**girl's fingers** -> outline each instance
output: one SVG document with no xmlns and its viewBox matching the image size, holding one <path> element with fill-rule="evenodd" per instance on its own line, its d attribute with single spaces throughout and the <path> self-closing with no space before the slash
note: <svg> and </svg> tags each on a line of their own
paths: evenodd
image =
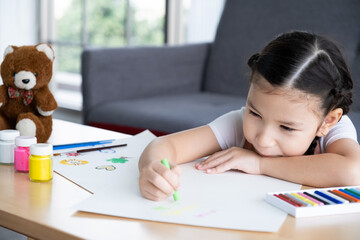
<svg viewBox="0 0 360 240">
<path fill-rule="evenodd" d="M 201 163 L 202 165 L 212 161 L 215 159 L 219 158 L 226 155 L 227 154 L 227 150 L 222 150 L 224 151 L 220 151 L 215 153 L 210 156 L 205 160 Z"/>
<path fill-rule="evenodd" d="M 170 170 L 177 175 L 179 178 L 180 176 L 182 171 L 181 167 L 177 166 L 175 166 Z"/>
<path fill-rule="evenodd" d="M 203 170 L 205 165 L 217 158 L 217 157 L 221 155 L 217 153 L 216 153 L 212 155 L 208 157 L 208 158 L 201 162 L 196 164 L 195 167 L 199 170 Z"/>
<path fill-rule="evenodd" d="M 209 159 L 206 160 L 198 165 L 197 167 L 199 170 L 203 170 L 216 167 L 216 166 L 225 162 L 229 160 L 229 155 L 225 153 L 221 153 L 223 154 L 219 154 L 216 156 L 210 156 Z"/>
<path fill-rule="evenodd" d="M 166 179 L 157 172 L 155 171 L 150 171 L 147 178 L 149 182 L 153 184 L 155 187 L 165 193 L 166 195 L 170 196 L 173 192 L 174 191 L 173 188 Z"/>
<path fill-rule="evenodd" d="M 178 188 L 179 188 L 180 184 L 179 177 L 181 173 L 181 168 L 177 166 L 176 166 L 171 170 L 170 170 L 161 164 L 157 164 L 159 165 L 154 166 L 154 170 L 169 184 L 173 191 Z"/>
<path fill-rule="evenodd" d="M 163 200 L 172 195 L 176 189 L 180 187 L 179 177 L 181 173 L 181 168 L 176 166 L 171 170 L 168 169 L 160 163 L 158 164 L 154 164 L 142 169 L 139 180 L 140 188 L 142 195 L 146 198 L 151 200 L 158 201 Z"/>
<path fill-rule="evenodd" d="M 148 199 L 151 200 L 156 201 L 160 201 L 166 199 L 168 196 L 163 192 L 154 186 L 152 183 L 148 182 L 148 184 L 144 187 L 143 196 Z"/>
<path fill-rule="evenodd" d="M 205 169 L 206 173 L 211 174 L 221 173 L 229 170 L 232 169 L 231 160 L 227 160 L 229 161 L 223 162 L 223 163 L 216 166 L 212 168 Z"/>
</svg>

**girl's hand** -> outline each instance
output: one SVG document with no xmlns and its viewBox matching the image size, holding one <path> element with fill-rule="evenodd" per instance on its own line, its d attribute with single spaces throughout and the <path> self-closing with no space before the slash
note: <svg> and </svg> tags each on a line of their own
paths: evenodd
<svg viewBox="0 0 360 240">
<path fill-rule="evenodd" d="M 256 153 L 246 149 L 235 147 L 233 147 L 226 150 L 220 151 L 212 155 L 204 161 L 195 165 L 198 170 L 203 170 L 207 173 L 219 173 L 224 172 L 231 169 L 240 170 L 247 173 L 252 174 L 261 174 L 260 168 L 260 164 L 261 156 Z"/>
<path fill-rule="evenodd" d="M 175 190 L 179 188 L 180 184 L 180 180 L 181 168 L 177 166 L 174 167 L 170 170 L 161 164 L 160 160 L 155 162 L 152 162 L 145 166 L 141 169 L 140 174 L 139 183 L 141 192 L 144 197 L 150 200 L 159 201 L 164 200 L 173 194 Z"/>
</svg>

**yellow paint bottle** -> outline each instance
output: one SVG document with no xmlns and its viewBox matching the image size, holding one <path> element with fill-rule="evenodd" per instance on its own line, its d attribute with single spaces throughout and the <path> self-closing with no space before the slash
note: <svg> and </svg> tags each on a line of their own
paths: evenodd
<svg viewBox="0 0 360 240">
<path fill-rule="evenodd" d="M 29 177 L 31 181 L 36 182 L 46 182 L 52 179 L 53 175 L 52 162 L 52 156 L 53 148 L 51 144 L 41 143 L 39 144 L 34 144 L 30 146 L 30 154 L 31 154 L 29 158 Z"/>
</svg>

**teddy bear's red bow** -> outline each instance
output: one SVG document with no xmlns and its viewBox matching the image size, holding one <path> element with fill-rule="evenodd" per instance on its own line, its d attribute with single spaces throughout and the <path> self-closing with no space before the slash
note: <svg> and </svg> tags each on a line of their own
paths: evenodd
<svg viewBox="0 0 360 240">
<path fill-rule="evenodd" d="M 11 87 L 9 87 L 8 90 L 8 94 L 11 99 L 16 98 L 21 96 L 23 99 L 23 104 L 26 106 L 30 104 L 32 102 L 34 95 L 32 90 L 27 90 L 19 89 L 21 90 Z"/>
</svg>

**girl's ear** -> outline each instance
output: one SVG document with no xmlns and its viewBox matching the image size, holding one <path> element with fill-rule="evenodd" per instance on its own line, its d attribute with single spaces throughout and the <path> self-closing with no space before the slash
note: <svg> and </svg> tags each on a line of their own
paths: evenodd
<svg viewBox="0 0 360 240">
<path fill-rule="evenodd" d="M 340 119 L 343 113 L 343 111 L 341 108 L 337 108 L 328 113 L 319 129 L 316 134 L 316 136 L 321 137 L 325 136 L 330 130 Z"/>
</svg>

